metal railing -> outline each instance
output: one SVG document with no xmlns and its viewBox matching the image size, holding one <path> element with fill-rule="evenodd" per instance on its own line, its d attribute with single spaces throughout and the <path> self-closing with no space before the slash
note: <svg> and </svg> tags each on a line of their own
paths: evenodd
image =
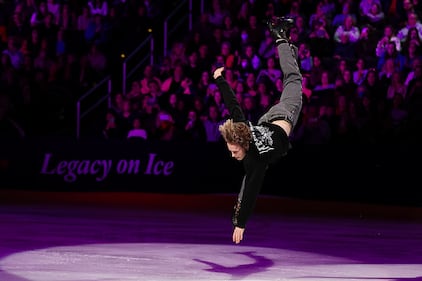
<svg viewBox="0 0 422 281">
<path fill-rule="evenodd" d="M 79 139 L 81 134 L 81 122 L 84 117 L 89 113 L 96 108 L 106 100 L 108 108 L 112 107 L 111 106 L 112 81 L 110 76 L 107 76 L 88 91 L 77 100 L 76 107 L 76 138 Z M 95 99 L 95 102 L 86 109 L 82 110 L 81 107 L 82 101 L 86 100 L 87 98 L 92 97 L 94 93 L 99 93 L 96 91 L 101 89 L 99 88 L 107 84 L 107 91 L 106 95 L 100 95 L 100 97 Z"/>
<path fill-rule="evenodd" d="M 154 62 L 154 40 L 152 34 L 150 34 L 136 49 L 132 51 L 132 53 L 125 58 L 122 65 L 122 94 L 126 96 L 127 81 L 149 58 L 149 62 L 152 66 Z M 134 58 L 137 58 L 137 56 L 142 50 L 145 54 L 134 66 L 130 66 L 130 71 L 128 65 Z M 145 48 L 145 47 L 149 45 L 149 50 L 145 52 Z"/>
<path fill-rule="evenodd" d="M 79 139 L 81 135 L 81 123 L 83 118 L 105 101 L 107 101 L 109 109 L 111 107 L 112 83 L 111 76 L 107 76 L 101 81 L 79 98 L 76 104 L 76 138 Z M 126 96 L 128 81 L 137 70 L 149 60 L 149 64 L 154 65 L 154 39 L 151 32 L 146 39 L 134 50 L 125 58 L 122 64 L 122 94 Z M 192 9 L 193 5 L 193 0 L 182 0 L 167 18 L 164 22 L 163 32 L 164 38 L 164 57 L 167 56 L 169 37 L 188 21 L 188 31 L 192 31 L 193 21 Z M 82 110 L 81 106 L 83 101 L 97 93 L 101 86 L 103 86 L 107 83 L 107 94 L 96 98 L 88 109 Z M 173 18 L 180 15 L 180 10 L 188 8 L 188 13 L 181 13 L 184 16 L 177 18 L 176 22 L 171 25 L 171 29 L 168 28 Z M 204 0 L 200 0 L 200 9 L 201 13 L 204 12 Z M 138 62 L 134 65 L 129 65 L 135 58 Z M 140 58 L 138 57 L 140 53 L 144 53 L 144 56 Z"/>
<path fill-rule="evenodd" d="M 169 38 L 182 24 L 186 24 L 186 20 L 188 20 L 188 31 L 192 30 L 192 0 L 186 0 L 180 2 L 175 8 L 169 16 L 165 19 L 163 29 L 163 56 L 166 57 L 168 52 L 168 44 Z M 180 17 L 180 13 L 181 9 L 185 9 L 188 8 L 188 13 L 182 13 L 183 17 Z M 175 16 L 178 16 L 177 21 L 171 24 L 170 23 Z M 171 29 L 168 27 L 171 26 Z"/>
<path fill-rule="evenodd" d="M 126 96 L 127 90 L 127 84 L 132 75 L 149 59 L 149 64 L 154 65 L 154 38 L 152 32 L 134 51 L 124 59 L 122 69 L 122 94 Z M 167 57 L 169 37 L 177 31 L 184 24 L 188 21 L 187 27 L 187 31 L 191 31 L 193 26 L 193 0 L 182 0 L 173 10 L 169 16 L 164 20 L 163 31 L 163 43 L 164 41 L 163 57 Z M 204 0 L 200 0 L 200 13 L 204 12 Z M 136 58 L 139 62 L 133 66 L 129 66 L 129 63 Z M 144 57 L 139 59 L 138 56 L 141 51 L 145 53 Z M 188 13 L 184 12 L 180 13 L 183 9 L 187 9 Z M 149 51 L 144 49 L 149 45 Z M 177 17 L 175 22 L 172 21 L 174 17 Z M 172 29 L 168 29 L 170 25 Z"/>
</svg>

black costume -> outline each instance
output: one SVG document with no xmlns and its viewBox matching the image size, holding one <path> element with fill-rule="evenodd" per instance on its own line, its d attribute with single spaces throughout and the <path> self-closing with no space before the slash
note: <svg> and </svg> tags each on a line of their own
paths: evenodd
<svg viewBox="0 0 422 281">
<path fill-rule="evenodd" d="M 297 61 L 297 48 L 289 43 L 283 42 L 277 46 L 280 60 L 280 64 L 284 77 L 284 89 L 281 97 L 280 102 L 271 107 L 259 120 L 257 125 L 253 125 L 250 121 L 246 119 L 236 98 L 233 91 L 223 76 L 219 76 L 215 81 L 223 97 L 225 103 L 230 112 L 233 122 L 244 122 L 249 126 L 252 136 L 252 141 L 244 159 L 242 160 L 245 172 L 242 185 L 234 211 L 232 222 L 235 227 L 244 228 L 254 208 L 257 197 L 262 187 L 268 166 L 276 162 L 287 153 L 290 145 L 289 138 L 285 131 L 280 126 L 270 123 L 277 120 L 286 120 L 294 127 L 299 116 L 302 104 L 302 78 Z"/>
</svg>

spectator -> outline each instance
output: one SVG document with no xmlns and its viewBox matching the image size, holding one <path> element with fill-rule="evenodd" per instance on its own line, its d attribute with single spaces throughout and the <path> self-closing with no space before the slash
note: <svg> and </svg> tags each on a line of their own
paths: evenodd
<svg viewBox="0 0 422 281">
<path fill-rule="evenodd" d="M 16 12 L 12 15 L 12 19 L 10 22 L 7 26 L 7 29 L 4 30 L 3 40 L 7 40 L 8 36 L 9 37 L 19 38 L 19 40 L 24 40 L 22 39 L 27 38 L 31 31 L 31 29 L 30 25 L 25 22 L 22 13 L 18 13 Z"/>
<path fill-rule="evenodd" d="M 222 31 L 222 35 L 225 41 L 231 42 L 235 42 L 233 43 L 236 44 L 239 37 L 239 28 L 234 22 L 231 16 L 229 15 L 225 15 L 223 19 Z M 234 46 L 237 47 L 237 45 Z"/>
<path fill-rule="evenodd" d="M 309 43 L 314 55 L 324 57 L 328 57 L 332 55 L 332 48 L 333 42 L 328 31 L 326 27 L 326 22 L 324 18 L 318 20 L 314 19 L 311 26 L 309 36 Z"/>
<path fill-rule="evenodd" d="M 63 29 L 66 33 L 68 32 L 72 32 L 76 29 L 77 25 L 77 21 L 76 14 L 71 11 L 68 3 L 64 3 L 60 8 L 60 12 L 58 17 L 56 18 L 57 20 L 56 24 L 58 25 L 59 29 Z"/>
<path fill-rule="evenodd" d="M 86 55 L 87 61 L 87 65 L 92 74 L 94 81 L 98 81 L 102 79 L 105 75 L 108 69 L 107 70 L 108 65 L 108 61 L 107 58 L 103 52 L 97 44 L 91 44 L 89 53 Z"/>
<path fill-rule="evenodd" d="M 76 29 L 83 32 L 88 28 L 92 19 L 91 11 L 90 11 L 89 7 L 85 6 L 83 8 L 82 6 L 82 11 L 77 17 L 77 22 Z"/>
<path fill-rule="evenodd" d="M 415 76 L 415 70 L 422 65 L 422 58 L 418 58 L 414 60 L 413 60 L 411 69 L 408 72 L 405 79 L 404 83 L 407 88 L 408 88 L 411 83 L 413 83 Z"/>
<path fill-rule="evenodd" d="M 319 107 L 313 104 L 304 104 L 302 122 L 297 125 L 299 125 L 292 136 L 293 141 L 298 143 L 310 145 L 319 144 L 327 144 L 331 142 L 332 137 L 332 133 L 330 127 L 328 123 L 325 119 L 319 117 Z"/>
<path fill-rule="evenodd" d="M 209 18 L 209 14 L 207 13 L 202 13 L 199 17 L 199 18 L 198 22 L 194 25 L 192 32 L 195 33 L 202 35 L 202 37 L 203 43 L 207 44 L 211 42 L 214 28 L 214 26 L 210 23 Z"/>
<path fill-rule="evenodd" d="M 377 71 L 381 71 L 383 69 L 384 65 L 388 59 L 392 59 L 395 66 L 401 71 L 403 71 L 405 66 L 406 60 L 405 56 L 401 53 L 396 51 L 396 46 L 394 42 L 389 42 L 387 45 L 386 51 L 383 55 L 378 58 L 377 67 Z"/>
<path fill-rule="evenodd" d="M 106 113 L 105 120 L 105 124 L 102 131 L 103 137 L 106 139 L 121 139 L 123 135 L 119 126 L 119 123 L 117 114 L 111 110 L 110 110 Z"/>
<path fill-rule="evenodd" d="M 385 25 L 385 15 L 382 8 L 381 3 L 376 2 L 378 1 L 373 1 L 373 2 L 370 7 L 370 9 L 367 13 L 363 15 L 362 22 L 360 23 L 364 24 L 368 24 L 374 28 L 376 29 L 381 28 Z"/>
<path fill-rule="evenodd" d="M 65 33 L 64 29 L 60 29 L 57 33 L 57 38 L 55 52 L 55 57 L 60 57 L 66 54 L 68 48 L 67 46 L 67 42 L 65 37 Z"/>
<path fill-rule="evenodd" d="M 345 18 L 344 23 L 338 27 L 335 31 L 334 36 L 335 46 L 334 52 L 334 56 L 338 58 L 352 59 L 356 59 L 355 46 L 360 36 L 360 31 L 358 27 L 353 21 L 353 19 L 350 15 Z"/>
<path fill-rule="evenodd" d="M 319 1 L 316 7 L 314 12 L 310 15 L 309 20 L 309 26 L 311 29 L 316 31 L 322 28 L 324 28 L 326 31 L 328 26 L 331 26 L 328 22 L 327 14 L 325 14 L 324 6 L 324 2 L 323 1 Z"/>
<path fill-rule="evenodd" d="M 368 71 L 367 67 L 366 69 L 366 64 L 364 59 L 362 58 L 358 58 L 356 64 L 356 68 L 353 72 L 353 81 L 356 85 L 360 85 L 365 81 Z"/>
<path fill-rule="evenodd" d="M 351 8 L 351 4 L 350 1 L 343 1 L 342 5 L 341 6 L 341 12 L 335 14 L 333 19 L 331 23 L 331 28 L 332 30 L 336 30 L 339 26 L 343 24 L 345 19 L 347 16 L 351 16 L 352 17 L 354 22 L 357 22 L 357 18 L 355 14 L 353 12 Z"/>
<path fill-rule="evenodd" d="M 310 87 L 313 88 L 321 81 L 322 72 L 327 69 L 325 68 L 327 67 L 323 66 L 321 59 L 319 56 L 314 55 L 313 58 L 311 71 L 310 69 Z"/>
<path fill-rule="evenodd" d="M 313 91 L 310 87 L 310 84 L 309 75 L 303 75 L 302 80 L 302 91 L 305 98 L 305 104 L 307 101 L 307 103 L 311 102 L 311 101 L 313 97 Z M 282 88 L 281 91 L 279 89 L 278 91 L 282 92 Z"/>
<path fill-rule="evenodd" d="M 186 76 L 191 78 L 192 82 L 195 86 L 197 86 L 201 77 L 201 73 L 206 69 L 201 68 L 199 64 L 199 56 L 197 51 L 193 51 L 192 53 L 188 54 L 188 61 L 185 67 L 185 70 Z"/>
<path fill-rule="evenodd" d="M 338 78 L 342 80 L 342 85 L 340 86 L 336 86 L 336 90 L 346 97 L 349 101 L 355 99 L 355 95 L 357 87 L 357 84 L 354 82 L 353 78 L 353 74 L 352 70 L 348 67 L 349 68 L 346 68 L 342 76 Z"/>
<path fill-rule="evenodd" d="M 327 70 L 326 70 L 321 73 L 321 79 L 318 83 L 313 89 L 313 94 L 318 97 L 318 100 L 323 104 L 332 104 L 333 101 L 335 97 L 335 94 L 334 96 L 336 85 L 332 82 L 333 78 L 331 77 L 331 73 Z"/>
<path fill-rule="evenodd" d="M 36 27 L 35 28 L 40 26 L 44 21 L 44 19 L 49 12 L 48 13 L 47 3 L 44 1 L 40 1 L 38 5 L 36 10 L 32 13 L 30 20 L 30 24 L 32 28 Z"/>
<path fill-rule="evenodd" d="M 267 30 L 265 33 L 265 37 L 263 41 L 260 44 L 258 50 L 258 54 L 261 58 L 265 60 L 269 58 L 270 57 L 275 57 L 276 53 L 274 46 L 273 38 L 271 36 L 270 32 Z"/>
<path fill-rule="evenodd" d="M 96 16 L 94 15 L 99 15 L 105 17 L 108 13 L 108 9 L 109 9 L 107 0 L 89 0 L 87 4 L 88 8 L 89 7 L 91 15 Z"/>
<path fill-rule="evenodd" d="M 246 118 L 252 122 L 257 122 L 260 116 L 261 112 L 259 109 L 256 98 L 248 94 L 244 96 L 242 105 L 242 109 Z"/>
<path fill-rule="evenodd" d="M 407 128 L 409 136 L 409 140 L 415 143 L 419 143 L 421 139 L 420 132 L 422 128 L 422 74 L 422 67 L 417 63 L 414 70 L 414 77 L 412 81 L 409 85 L 406 98 L 406 103 L 408 114 L 408 121 Z"/>
<path fill-rule="evenodd" d="M 104 46 L 108 41 L 108 31 L 106 25 L 105 25 L 103 16 L 99 14 L 95 14 L 92 21 L 90 21 L 87 27 L 84 31 L 84 35 L 85 41 L 86 42 L 88 46 L 94 44 L 98 45 L 99 46 Z"/>
<path fill-rule="evenodd" d="M 56 52 L 57 34 L 59 30 L 58 26 L 57 25 L 54 21 L 53 14 L 52 14 L 48 12 L 45 16 L 44 19 L 43 23 L 41 23 L 39 27 L 40 35 L 46 43 L 47 44 L 46 49 L 47 53 L 50 58 L 54 57 Z"/>
<path fill-rule="evenodd" d="M 217 55 L 222 57 L 222 64 L 226 66 L 228 68 L 232 68 L 236 65 L 238 60 L 238 56 L 233 52 L 231 43 L 228 41 L 223 41 L 220 46 L 220 53 Z"/>
<path fill-rule="evenodd" d="M 164 111 L 160 111 L 157 115 L 156 124 L 156 139 L 162 141 L 173 141 L 178 139 L 178 136 L 173 118 L 171 115 Z"/>
<path fill-rule="evenodd" d="M 183 67 L 180 63 L 173 68 L 172 75 L 166 79 L 162 82 L 161 87 L 162 92 L 166 95 L 173 93 L 177 93 L 178 94 L 182 93 L 183 89 L 182 84 L 181 86 L 182 81 L 186 78 Z"/>
<path fill-rule="evenodd" d="M 186 65 L 187 61 L 186 46 L 184 42 L 178 41 L 179 42 L 174 42 L 171 46 L 169 57 L 170 61 L 170 67 L 175 69 L 176 65 Z"/>
<path fill-rule="evenodd" d="M 144 128 L 147 132 L 147 138 L 150 139 L 155 139 L 157 130 L 156 123 L 158 112 L 160 111 L 160 107 L 154 99 L 148 95 L 147 95 L 143 98 L 139 116 L 143 125 Z"/>
<path fill-rule="evenodd" d="M 47 0 L 46 5 L 47 3 L 47 11 L 52 14 L 54 23 L 57 25 L 59 25 L 60 20 L 63 15 L 61 12 L 61 8 L 62 6 L 58 3 L 55 2 L 55 0 Z"/>
<path fill-rule="evenodd" d="M 1 52 L 9 57 L 12 65 L 14 69 L 19 70 L 20 70 L 23 62 L 23 53 L 21 52 L 19 44 L 15 37 L 9 37 L 8 40 L 7 48 Z"/>
<path fill-rule="evenodd" d="M 246 31 L 248 35 L 248 42 L 252 45 L 254 50 L 258 50 L 260 43 L 264 40 L 265 32 L 266 29 L 264 25 L 258 23 L 258 19 L 257 15 L 253 14 L 250 14 L 248 20 L 248 24 L 245 30 L 247 30 Z"/>
<path fill-rule="evenodd" d="M 370 99 L 373 105 L 376 105 L 377 103 L 385 100 L 386 93 L 386 89 L 387 85 L 381 83 L 378 73 L 375 69 L 370 69 L 367 74 L 366 79 L 363 84 L 366 90 L 366 94 L 369 99 Z"/>
<path fill-rule="evenodd" d="M 397 36 L 401 42 L 404 42 L 406 39 L 408 35 L 410 29 L 415 28 L 417 29 L 418 33 L 420 38 L 422 38 L 422 24 L 419 20 L 416 13 L 412 12 L 407 15 L 407 21 L 405 26 L 398 31 Z"/>
<path fill-rule="evenodd" d="M 253 11 L 251 8 L 251 3 L 248 1 L 244 1 L 241 5 L 236 15 L 235 21 L 239 27 L 240 30 L 244 30 L 248 25 L 250 15 L 254 12 Z"/>
<path fill-rule="evenodd" d="M 297 22 L 298 17 L 302 17 L 303 16 L 300 9 L 301 1 L 299 0 L 292 0 L 290 4 L 290 8 L 286 15 L 285 16 L 290 18 L 294 18 Z"/>
<path fill-rule="evenodd" d="M 228 83 L 231 87 L 233 89 L 235 88 L 238 81 L 238 76 L 235 72 L 233 68 L 225 68 L 225 77 Z"/>
<path fill-rule="evenodd" d="M 309 29 L 305 21 L 304 16 L 297 16 L 295 19 L 295 27 L 291 29 L 290 33 L 291 32 L 292 34 L 292 31 L 297 33 L 297 42 L 300 43 L 305 42 L 309 43 L 308 41 L 309 33 Z"/>
<path fill-rule="evenodd" d="M 148 139 L 148 135 L 146 130 L 143 128 L 141 119 L 139 118 L 141 117 L 135 117 L 132 122 L 132 127 L 129 131 L 127 135 L 127 138 L 130 139 L 136 138 L 137 139 L 147 140 Z"/>
<path fill-rule="evenodd" d="M 312 69 L 313 63 L 313 59 L 310 48 L 308 44 L 304 42 L 299 45 L 298 52 L 298 56 L 300 64 L 301 72 L 304 73 L 310 73 Z"/>
<path fill-rule="evenodd" d="M 406 56 L 413 55 L 421 54 L 422 50 L 422 39 L 419 34 L 417 29 L 415 28 L 410 28 L 408 34 L 406 38 L 403 42 L 403 52 Z M 415 49 L 409 49 L 410 45 L 414 45 L 411 47 Z M 413 53 L 414 54 L 410 54 L 409 51 Z"/>
<path fill-rule="evenodd" d="M 390 124 L 391 137 L 395 140 L 402 141 L 401 139 L 405 133 L 405 127 L 407 122 L 408 116 L 408 112 L 406 109 L 404 101 L 406 99 L 400 94 L 395 94 L 392 99 L 391 104 L 391 109 L 389 110 Z"/>
<path fill-rule="evenodd" d="M 147 64 L 144 68 L 142 74 L 142 76 L 139 82 L 140 82 L 140 91 L 143 95 L 148 94 L 151 92 L 150 85 L 151 80 L 152 80 L 156 81 L 158 85 L 161 85 L 161 82 L 158 76 L 158 75 L 155 74 L 154 65 L 150 64 Z"/>
<path fill-rule="evenodd" d="M 199 117 L 197 112 L 194 110 L 189 110 L 188 115 L 187 121 L 184 127 L 184 139 L 189 141 L 193 141 L 196 143 L 205 143 L 207 137 L 205 128 L 203 123 Z"/>
<path fill-rule="evenodd" d="M 396 95 L 401 95 L 403 101 L 405 100 L 406 92 L 406 87 L 403 80 L 404 80 L 403 77 L 402 73 L 398 71 L 394 71 L 391 77 L 391 82 L 388 86 L 387 90 L 386 99 L 391 103 L 394 99 Z"/>
<path fill-rule="evenodd" d="M 132 81 L 131 86 L 127 94 L 126 93 L 126 98 L 129 99 L 132 104 L 136 104 L 134 103 L 140 104 L 143 98 L 143 94 L 141 93 L 141 89 L 139 81 L 135 80 L 136 81 Z"/>
<path fill-rule="evenodd" d="M 261 69 L 258 74 L 257 76 L 257 80 L 266 82 L 274 84 L 276 80 L 282 77 L 282 73 L 277 64 L 276 61 L 275 57 L 270 57 L 266 59 L 265 64 L 266 67 Z"/>
<path fill-rule="evenodd" d="M 211 3 L 211 10 L 209 13 L 209 21 L 213 26 L 217 27 L 221 27 L 223 26 L 224 18 L 229 15 L 229 11 L 222 5 L 224 3 L 220 0 L 212 0 Z"/>
<path fill-rule="evenodd" d="M 387 46 L 389 42 L 393 42 L 396 50 L 398 52 L 402 51 L 401 50 L 401 42 L 399 38 L 395 35 L 393 26 L 387 24 L 384 28 L 383 34 L 382 38 L 378 41 L 376 48 L 376 52 L 375 53 L 377 57 L 380 57 L 384 55 L 387 49 Z"/>
</svg>

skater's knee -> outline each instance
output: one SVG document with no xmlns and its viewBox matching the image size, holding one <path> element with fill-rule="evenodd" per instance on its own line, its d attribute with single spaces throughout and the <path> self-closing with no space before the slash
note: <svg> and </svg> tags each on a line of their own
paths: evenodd
<svg viewBox="0 0 422 281">
<path fill-rule="evenodd" d="M 286 119 L 280 119 L 272 121 L 272 124 L 278 125 L 280 127 L 284 130 L 287 136 L 289 136 L 293 126 L 291 122 Z"/>
</svg>

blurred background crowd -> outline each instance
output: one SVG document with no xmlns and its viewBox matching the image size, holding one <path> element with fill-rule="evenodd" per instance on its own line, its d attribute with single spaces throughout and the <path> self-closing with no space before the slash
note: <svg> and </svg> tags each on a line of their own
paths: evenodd
<svg viewBox="0 0 422 281">
<path fill-rule="evenodd" d="M 155 64 L 146 64 L 129 82 L 127 93 L 113 88 L 111 106 L 104 112 L 99 110 L 88 130 L 90 136 L 107 140 L 135 138 L 148 140 L 214 142 L 222 141 L 217 127 L 229 115 L 210 72 L 214 63 L 223 63 L 226 67 L 225 76 L 232 87 L 249 120 L 255 123 L 261 115 L 280 98 L 283 87 L 278 55 L 272 39 L 263 21 L 274 16 L 295 17 L 295 27 L 290 30 L 291 41 L 299 48 L 299 62 L 303 77 L 303 92 L 304 104 L 299 122 L 292 135 L 292 141 L 305 144 L 354 143 L 398 143 L 415 141 L 422 126 L 422 4 L 416 0 L 208 0 L 200 14 L 195 15 L 193 27 L 189 32 L 181 32 L 170 44 L 168 55 L 160 57 Z M 161 23 L 174 5 L 168 1 L 130 0 L 95 0 L 84 2 L 72 0 L 3 0 L 0 4 L 0 131 L 3 136 L 19 137 L 48 135 L 73 136 L 75 101 L 105 76 L 121 69 L 120 53 L 129 52 L 145 40 L 151 30 L 160 35 Z"/>
</svg>

